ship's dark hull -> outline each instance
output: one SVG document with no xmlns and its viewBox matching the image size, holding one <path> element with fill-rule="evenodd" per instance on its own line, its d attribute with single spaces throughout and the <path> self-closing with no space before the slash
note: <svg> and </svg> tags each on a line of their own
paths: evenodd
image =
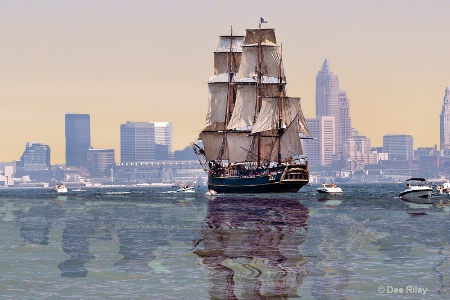
<svg viewBox="0 0 450 300">
<path fill-rule="evenodd" d="M 279 168 L 277 174 L 254 176 L 222 176 L 208 175 L 208 188 L 220 193 L 296 193 L 303 186 L 309 183 L 309 176 L 307 168 L 305 165 L 292 165 L 283 170 Z"/>
</svg>

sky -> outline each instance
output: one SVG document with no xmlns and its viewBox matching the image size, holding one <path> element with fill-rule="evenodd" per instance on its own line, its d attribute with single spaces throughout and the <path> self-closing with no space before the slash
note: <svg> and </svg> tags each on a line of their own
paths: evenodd
<svg viewBox="0 0 450 300">
<path fill-rule="evenodd" d="M 450 23 L 448 16 L 450 0 L 421 0 L 362 0 L 210 1 L 141 0 L 49 1 L 2 0 L 0 6 L 0 162 L 19 160 L 27 142 L 40 142 L 51 146 L 51 164 L 65 164 L 64 118 L 66 113 L 88 113 L 91 118 L 91 143 L 94 148 L 115 148 L 116 160 L 120 161 L 120 124 L 127 122 L 173 122 L 173 150 L 181 150 L 195 140 L 204 125 L 208 101 L 207 82 L 212 73 L 213 53 L 217 45 L 219 35 L 228 34 L 232 25 L 234 34 L 245 34 L 245 29 L 257 28 L 260 16 L 269 21 L 264 27 L 277 29 L 277 41 L 283 44 L 283 58 L 289 96 L 300 97 L 306 118 L 315 118 L 315 78 L 325 59 L 329 61 L 331 71 L 339 76 L 340 90 L 346 90 L 349 98 L 352 126 L 370 139 L 373 146 L 381 146 L 384 134 L 412 134 L 415 148 L 439 146 L 439 120 L 445 89 L 450 83 Z"/>
</svg>

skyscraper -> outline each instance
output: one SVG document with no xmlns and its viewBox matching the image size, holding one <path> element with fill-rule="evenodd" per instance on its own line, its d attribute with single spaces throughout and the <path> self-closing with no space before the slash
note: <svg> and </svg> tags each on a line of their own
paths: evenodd
<svg viewBox="0 0 450 300">
<path fill-rule="evenodd" d="M 316 117 L 325 116 L 335 116 L 335 121 L 334 125 L 335 133 L 335 143 L 334 154 L 343 153 L 343 145 L 344 141 L 351 137 L 351 123 L 349 111 L 349 103 L 346 91 L 341 91 L 339 87 L 339 77 L 331 72 L 327 59 L 325 59 L 321 69 L 318 73 L 316 79 Z"/>
<path fill-rule="evenodd" d="M 316 116 L 335 116 L 334 130 L 335 128 L 335 149 L 333 149 L 333 153 L 337 153 L 342 152 L 340 140 L 340 115 L 339 92 L 339 81 L 337 75 L 333 74 L 330 70 L 327 59 L 325 59 L 321 69 L 318 73 L 316 77 Z"/>
<path fill-rule="evenodd" d="M 339 149 L 340 153 L 344 151 L 344 144 L 348 139 L 352 138 L 352 130 L 350 114 L 349 100 L 347 96 L 347 92 L 343 90 L 339 91 L 339 100 L 340 114 L 339 112 L 341 129 L 340 132 L 340 140 L 342 143 L 342 149 L 343 150 Z"/>
<path fill-rule="evenodd" d="M 87 154 L 89 149 L 91 145 L 90 128 L 90 114 L 73 114 L 67 113 L 65 116 L 65 128 L 66 150 L 66 166 L 70 166 L 81 167 L 87 168 Z"/>
<path fill-rule="evenodd" d="M 146 122 L 128 122 L 124 124 L 121 124 L 120 131 L 121 163 L 134 162 L 143 162 L 155 160 L 155 128 L 154 123 Z"/>
<path fill-rule="evenodd" d="M 447 86 L 445 92 L 445 96 L 444 96 L 442 108 L 440 116 L 440 150 L 450 149 L 450 86 Z"/>
</svg>

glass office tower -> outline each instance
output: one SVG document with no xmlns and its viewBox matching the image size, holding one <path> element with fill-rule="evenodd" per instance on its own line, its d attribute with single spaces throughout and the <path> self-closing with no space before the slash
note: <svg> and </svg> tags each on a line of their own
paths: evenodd
<svg viewBox="0 0 450 300">
<path fill-rule="evenodd" d="M 84 167 L 87 168 L 87 155 L 91 144 L 90 129 L 90 114 L 65 114 L 65 128 L 66 150 L 66 166 Z"/>
</svg>

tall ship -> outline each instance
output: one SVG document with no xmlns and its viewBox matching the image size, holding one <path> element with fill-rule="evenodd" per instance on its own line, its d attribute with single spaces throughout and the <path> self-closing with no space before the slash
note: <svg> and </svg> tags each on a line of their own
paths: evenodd
<svg viewBox="0 0 450 300">
<path fill-rule="evenodd" d="M 246 29 L 246 36 L 234 35 L 232 29 L 230 35 L 220 36 L 218 45 L 214 55 L 214 73 L 208 82 L 209 96 L 209 104 L 206 119 L 206 127 L 201 131 L 198 142 L 192 145 L 203 168 L 208 174 L 208 188 L 219 193 L 267 193 L 296 192 L 309 182 L 309 175 L 307 161 L 303 154 L 300 135 L 310 135 L 300 104 L 300 98 L 286 96 L 286 77 L 284 72 L 281 47 L 276 40 L 275 29 L 261 28 L 261 22 L 257 29 Z"/>
</svg>

